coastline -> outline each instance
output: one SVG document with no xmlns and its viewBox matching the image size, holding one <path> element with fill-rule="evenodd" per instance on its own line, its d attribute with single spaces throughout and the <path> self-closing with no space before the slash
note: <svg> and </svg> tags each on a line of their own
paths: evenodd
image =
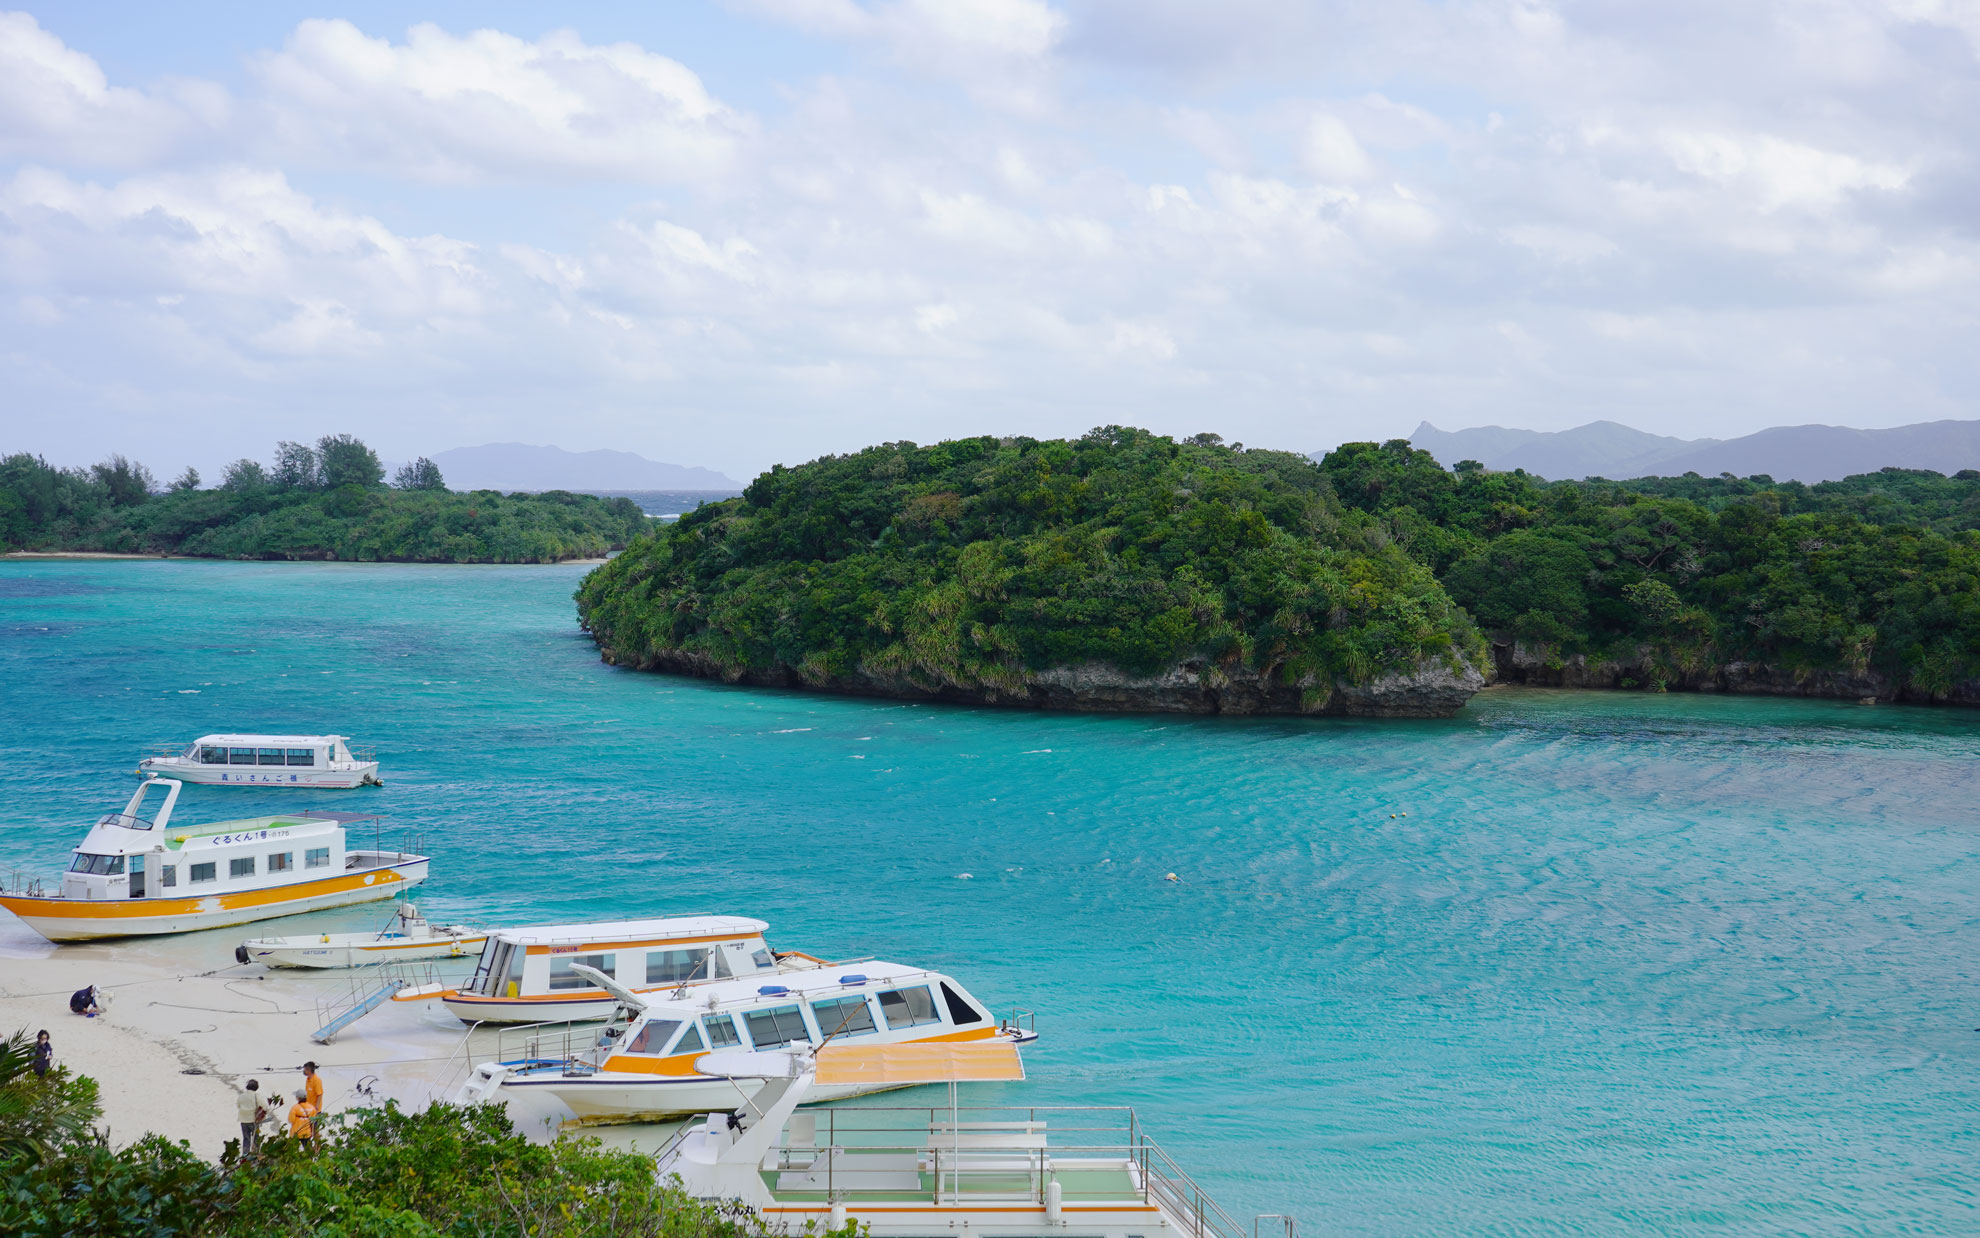
<svg viewBox="0 0 1980 1238">
<path fill-rule="evenodd" d="M 38 561 L 43 560 L 126 560 L 286 564 L 293 563 L 348 563 L 366 565 L 424 566 L 429 567 L 474 566 L 595 566 L 609 562 L 609 556 L 600 557 L 504 562 L 473 560 L 439 562 L 430 560 L 358 560 L 324 559 L 250 559 L 158 553 L 67 551 L 8 551 L 0 554 L 0 560 Z"/>
<path fill-rule="evenodd" d="M 274 923 L 172 937 L 53 945 L 9 915 L 0 914 L 0 1033 L 50 1031 L 57 1064 L 98 1080 L 103 1126 L 113 1146 L 124 1147 L 151 1132 L 188 1143 L 201 1158 L 217 1161 L 227 1140 L 239 1137 L 234 1099 L 248 1078 L 259 1079 L 262 1093 L 288 1096 L 302 1086 L 301 1062 L 315 1060 L 324 1083 L 326 1114 L 392 1099 L 415 1108 L 450 1094 L 460 1075 L 465 1028 L 436 1002 L 387 1003 L 323 1046 L 308 1037 L 319 1024 L 318 1003 L 349 991 L 355 972 L 291 972 L 228 964 L 235 943 L 259 933 L 294 933 L 299 926 Z M 69 994 L 91 983 L 112 993 L 105 1013 L 88 1019 L 68 1011 Z M 558 1124 L 516 1113 L 519 1128 L 541 1139 L 554 1132 Z M 494 1048 L 495 1035 L 477 1032 L 469 1046 L 470 1057 Z M 279 1118 L 289 1107 L 286 1100 L 269 1108 Z"/>
</svg>

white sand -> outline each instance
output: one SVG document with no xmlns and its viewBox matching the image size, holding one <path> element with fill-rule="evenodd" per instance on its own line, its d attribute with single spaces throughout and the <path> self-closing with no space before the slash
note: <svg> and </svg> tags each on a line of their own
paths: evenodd
<svg viewBox="0 0 1980 1238">
<path fill-rule="evenodd" d="M 0 1032 L 50 1030 L 57 1062 L 99 1080 L 104 1125 L 120 1147 L 151 1131 L 190 1142 L 196 1154 L 217 1159 L 225 1140 L 238 1136 L 235 1091 L 250 1077 L 287 1098 L 302 1085 L 301 1062 L 315 1060 L 324 1081 L 327 1113 L 393 1098 L 413 1108 L 450 1095 L 466 1075 L 466 1059 L 488 1060 L 497 1046 L 493 1029 L 480 1031 L 464 1056 L 463 1025 L 436 1002 L 386 1003 L 322 1046 L 308 1038 L 319 1025 L 318 1003 L 350 991 L 355 973 L 234 966 L 233 947 L 249 937 L 376 927 L 390 912 L 376 905 L 182 936 L 55 946 L 0 911 Z M 68 1012 L 69 994 L 92 983 L 114 994 L 106 1014 L 91 1020 Z M 516 1114 L 519 1126 L 540 1137 L 553 1131 L 561 1115 Z M 441 974 L 458 977 L 464 969 L 456 963 Z"/>
</svg>

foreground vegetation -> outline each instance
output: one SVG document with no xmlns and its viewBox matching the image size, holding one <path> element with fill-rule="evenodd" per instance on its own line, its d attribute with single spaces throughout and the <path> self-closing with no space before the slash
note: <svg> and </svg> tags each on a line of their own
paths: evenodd
<svg viewBox="0 0 1980 1238">
<path fill-rule="evenodd" d="M 422 459 L 401 469 L 389 488 L 375 453 L 355 438 L 333 434 L 312 446 L 284 442 L 272 467 L 249 460 L 236 461 L 216 488 L 201 488 L 199 475 L 190 469 L 169 487 L 161 487 L 146 468 L 117 455 L 89 469 L 58 469 L 29 454 L 0 458 L 0 552 L 13 550 L 169 554 L 219 558 L 445 562 L 545 562 L 601 555 L 643 532 L 648 522 L 633 502 L 556 492 L 505 496 L 493 491 L 450 493 L 432 462 Z"/>
<path fill-rule="evenodd" d="M 1595 680 L 1623 686 L 1707 686 L 1741 666 L 1765 667 L 1771 690 L 1805 680 L 1810 690 L 1838 695 L 1869 692 L 1929 700 L 1958 696 L 1980 673 L 1980 474 L 1892 469 L 1813 486 L 1753 478 L 1652 478 L 1627 481 L 1548 482 L 1520 473 L 1489 473 L 1471 461 L 1446 471 L 1428 454 L 1399 441 L 1343 445 L 1321 461 L 1335 493 L 1354 509 L 1374 517 L 1408 556 L 1432 570 L 1480 626 L 1558 669 L 1570 658 L 1609 665 Z"/>
<path fill-rule="evenodd" d="M 270 1139 L 260 1154 L 243 1162 L 232 1143 L 218 1164 L 206 1162 L 187 1145 L 152 1135 L 115 1151 L 90 1127 L 97 1115 L 95 1082 L 58 1070 L 40 1080 L 27 1070 L 25 1032 L 0 1050 L 0 1233 L 27 1238 L 97 1235 L 136 1238 L 227 1238 L 281 1234 L 315 1234 L 330 1238 L 437 1238 L 444 1236 L 528 1235 L 549 1238 L 768 1238 L 760 1219 L 745 1211 L 701 1203 L 656 1180 L 651 1158 L 581 1140 L 538 1146 L 515 1134 L 500 1107 L 362 1110 L 329 1122 L 323 1146 L 314 1155 L 285 1135 Z"/>
<path fill-rule="evenodd" d="M 972 438 L 925 447 L 900 442 L 763 474 L 738 498 L 706 506 L 655 532 L 588 577 L 577 595 L 581 617 L 611 659 L 631 665 L 693 670 L 735 678 L 785 675 L 812 685 L 1017 696 L 1044 669 L 1096 665 L 1147 677 L 1182 664 L 1203 664 L 1211 677 L 1262 676 L 1324 699 L 1336 682 L 1363 683 L 1383 672 L 1481 656 L 1479 637 L 1424 566 L 1391 544 L 1379 518 L 1342 506 L 1320 468 L 1302 455 L 1225 447 L 1211 435 L 1183 442 L 1112 426 L 1072 441 Z"/>
</svg>

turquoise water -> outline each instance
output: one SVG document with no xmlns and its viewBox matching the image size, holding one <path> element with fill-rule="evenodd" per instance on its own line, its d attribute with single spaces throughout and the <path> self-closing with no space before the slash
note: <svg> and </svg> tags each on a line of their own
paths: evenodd
<svg viewBox="0 0 1980 1238">
<path fill-rule="evenodd" d="M 13 560 L 0 568 L 0 866 L 54 873 L 86 823 L 128 796 L 133 760 L 152 744 L 221 729 L 343 731 L 380 750 L 388 786 L 350 794 L 187 788 L 182 820 L 240 816 L 308 803 L 371 807 L 422 833 L 437 862 L 424 902 L 436 913 L 506 921 L 726 910 L 765 918 L 779 946 L 918 961 L 953 971 L 996 1009 L 1035 1008 L 1043 1034 L 1012 1100 L 1135 1104 L 1158 1138 L 1233 1214 L 1294 1211 L 1305 1233 L 1980 1233 L 1980 985 L 1976 985 L 1976 713 L 1711 697 L 1493 691 L 1445 723 L 1077 717 L 841 700 L 638 675 L 605 668 L 575 628 L 569 596 L 583 569 Z"/>
</svg>

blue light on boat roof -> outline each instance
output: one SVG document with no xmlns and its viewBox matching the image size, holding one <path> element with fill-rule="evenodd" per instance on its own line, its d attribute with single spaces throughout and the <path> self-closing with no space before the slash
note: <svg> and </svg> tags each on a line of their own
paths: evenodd
<svg viewBox="0 0 1980 1238">
<path fill-rule="evenodd" d="M 839 983 L 846 985 L 864 985 L 868 980 L 867 975 L 854 973 L 840 976 Z"/>
<path fill-rule="evenodd" d="M 789 993 L 788 987 L 779 985 L 765 985 L 759 987 L 759 995 L 781 995 Z"/>
</svg>

